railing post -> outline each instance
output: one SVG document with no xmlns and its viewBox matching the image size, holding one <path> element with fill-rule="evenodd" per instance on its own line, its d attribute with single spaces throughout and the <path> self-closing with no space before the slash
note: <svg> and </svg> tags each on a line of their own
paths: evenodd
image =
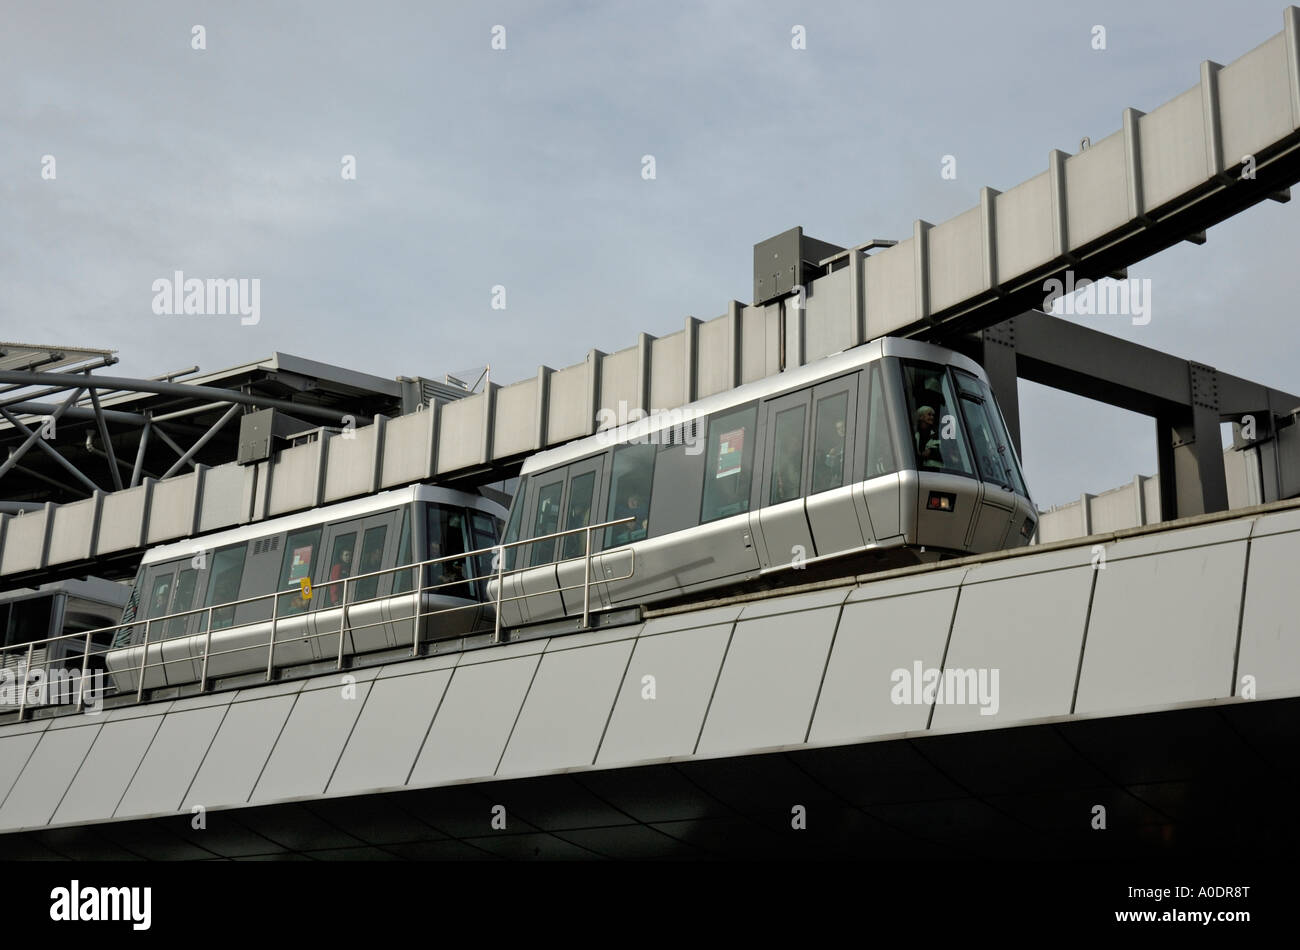
<svg viewBox="0 0 1300 950">
<path fill-rule="evenodd" d="M 278 602 L 282 592 L 277 590 L 273 595 L 271 623 L 268 648 L 268 660 L 265 678 L 268 682 L 272 679 L 273 673 L 273 658 L 276 634 L 276 627 L 278 619 Z"/>
<path fill-rule="evenodd" d="M 202 660 L 201 676 L 200 681 L 200 692 L 206 692 L 206 683 L 209 660 L 210 647 L 212 635 L 213 607 L 210 606 L 207 610 L 207 620 L 204 652 Z"/>
<path fill-rule="evenodd" d="M 145 630 L 142 648 L 142 658 L 140 667 L 136 701 L 139 702 L 142 700 L 144 682 L 150 631 L 152 620 L 147 619 L 145 625 Z"/>
<path fill-rule="evenodd" d="M 583 592 L 582 629 L 587 629 L 589 625 L 589 587 L 591 568 L 591 529 L 589 525 L 585 531 L 584 579 Z"/>
<path fill-rule="evenodd" d="M 84 701 L 85 681 L 88 669 L 88 660 L 91 644 L 92 634 L 89 630 L 86 634 L 86 641 L 83 653 L 83 660 L 81 668 L 81 674 L 78 683 L 78 688 L 77 707 L 79 712 L 84 709 Z"/>
<path fill-rule="evenodd" d="M 336 663 L 336 669 L 342 670 L 342 666 L 344 650 L 344 641 L 346 625 L 347 591 L 348 579 L 344 577 L 342 581 L 343 591 L 339 632 L 339 639 Z"/>
<path fill-rule="evenodd" d="M 501 632 L 501 611 L 505 550 L 503 545 L 499 545 L 497 549 L 497 563 L 494 629 L 493 643 L 499 643 Z"/>
<path fill-rule="evenodd" d="M 420 636 L 419 626 L 421 613 L 425 562 L 422 561 L 419 566 L 417 575 L 416 592 L 413 621 L 413 629 L 412 656 L 418 656 Z"/>
<path fill-rule="evenodd" d="M 22 684 L 18 714 L 18 720 L 22 721 L 24 717 L 26 705 L 26 699 L 28 688 L 28 681 L 31 665 L 34 644 L 29 643 L 22 672 Z"/>
</svg>

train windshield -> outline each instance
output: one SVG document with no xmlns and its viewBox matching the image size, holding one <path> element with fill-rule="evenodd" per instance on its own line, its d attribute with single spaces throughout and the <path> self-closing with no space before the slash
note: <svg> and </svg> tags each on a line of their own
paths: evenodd
<svg viewBox="0 0 1300 950">
<path fill-rule="evenodd" d="M 1027 493 L 1004 421 L 988 386 L 984 381 L 960 371 L 954 371 L 960 393 L 960 405 L 973 445 L 973 453 L 982 478 L 1027 497 Z"/>
<path fill-rule="evenodd" d="M 1029 497 L 1000 411 L 987 384 L 969 373 L 925 362 L 906 360 L 903 364 L 904 385 L 908 402 L 909 420 L 918 469 L 976 477 Z"/>
<path fill-rule="evenodd" d="M 903 375 L 908 407 L 909 426 L 918 469 L 922 471 L 942 472 L 973 477 L 975 473 L 963 429 L 956 416 L 958 409 L 951 380 L 944 366 L 906 359 L 903 363 Z"/>
</svg>

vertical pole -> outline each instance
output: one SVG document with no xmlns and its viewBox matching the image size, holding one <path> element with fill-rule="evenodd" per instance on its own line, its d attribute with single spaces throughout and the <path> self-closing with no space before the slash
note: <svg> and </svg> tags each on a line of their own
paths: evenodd
<svg viewBox="0 0 1300 950">
<path fill-rule="evenodd" d="M 495 619 L 493 643 L 499 643 L 501 631 L 501 609 L 504 562 L 505 553 L 503 545 L 499 545 L 497 551 L 496 593 L 495 598 Z"/>
<path fill-rule="evenodd" d="M 413 619 L 413 631 L 412 656 L 418 656 L 420 633 L 420 622 L 424 581 L 424 569 L 425 563 L 421 561 L 417 576 L 416 595 Z"/>
<path fill-rule="evenodd" d="M 210 606 L 207 611 L 207 620 L 204 652 L 202 660 L 202 666 L 200 684 L 200 692 L 206 691 L 206 683 L 212 632 L 213 608 Z"/>
<path fill-rule="evenodd" d="M 265 678 L 267 682 L 271 681 L 273 674 L 273 657 L 276 634 L 276 629 L 278 618 L 278 603 L 281 592 L 277 590 L 273 595 L 271 623 L 270 634 L 268 648 L 268 660 Z"/>
<path fill-rule="evenodd" d="M 589 625 L 589 585 L 591 569 L 591 529 L 588 525 L 585 530 L 584 582 L 583 587 L 583 600 L 582 629 L 587 629 Z"/>
<path fill-rule="evenodd" d="M 34 644 L 29 643 L 22 672 L 22 685 L 18 715 L 19 722 L 23 720 L 26 706 L 26 698 L 28 690 L 28 681 Z"/>
<path fill-rule="evenodd" d="M 84 682 L 86 678 L 88 669 L 88 660 L 91 644 L 91 633 L 88 631 L 86 635 L 86 641 L 83 653 L 83 660 L 81 668 L 81 674 L 78 685 L 78 690 L 77 707 L 80 712 L 84 707 Z"/>
<path fill-rule="evenodd" d="M 142 657 L 139 672 L 136 702 L 140 702 L 142 699 L 144 681 L 151 624 L 152 620 L 146 620 L 144 636 L 142 647 Z"/>
<path fill-rule="evenodd" d="M 344 640 L 346 625 L 347 591 L 348 579 L 344 577 L 342 582 L 343 590 L 343 594 L 341 604 L 341 613 L 339 631 L 339 638 L 336 668 L 341 670 L 344 650 Z"/>
</svg>

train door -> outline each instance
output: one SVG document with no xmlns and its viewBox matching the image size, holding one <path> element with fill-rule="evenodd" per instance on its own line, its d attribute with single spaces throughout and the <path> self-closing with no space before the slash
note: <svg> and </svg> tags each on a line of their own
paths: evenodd
<svg viewBox="0 0 1300 950">
<path fill-rule="evenodd" d="M 602 483 L 605 455 L 568 465 L 560 526 L 557 530 L 565 531 L 593 524 L 593 512 L 597 510 L 599 487 Z M 586 533 L 576 533 L 557 539 L 555 556 L 557 561 L 557 582 L 561 589 L 565 612 L 570 615 L 581 612 L 582 607 L 586 546 Z M 592 609 L 603 605 L 603 600 L 598 601 L 596 581 L 600 579 L 596 566 L 601 532 L 592 532 L 591 547 L 593 558 L 589 605 Z"/>
<path fill-rule="evenodd" d="M 503 596 L 520 598 L 512 601 L 509 610 L 503 604 L 503 616 L 524 622 L 562 615 L 563 605 L 557 590 L 557 570 L 553 561 L 558 539 L 550 539 L 522 546 L 515 565 L 515 572 L 507 579 Z M 561 519 L 566 469 L 562 468 L 531 477 L 528 482 L 524 520 L 524 536 L 533 538 L 558 532 Z"/>
<path fill-rule="evenodd" d="M 338 652 L 338 632 L 343 621 L 342 609 L 345 598 L 344 581 L 360 575 L 367 575 L 382 569 L 384 552 L 394 513 L 389 511 L 326 526 L 321 543 L 321 560 L 316 568 L 312 601 L 316 635 L 314 648 L 318 658 L 334 659 Z M 397 645 L 395 632 L 385 624 L 381 605 L 376 599 L 380 593 L 391 588 L 391 575 L 380 575 L 347 582 L 346 587 L 347 618 L 351 631 L 344 644 L 345 653 L 365 652 Z"/>
<path fill-rule="evenodd" d="M 790 565 L 794 560 L 813 556 L 813 540 L 805 510 L 805 497 L 809 477 L 807 429 L 813 390 L 809 389 L 773 400 L 765 404 L 767 440 L 759 509 L 751 515 L 761 568 L 766 570 Z"/>
<path fill-rule="evenodd" d="M 806 504 L 807 517 L 817 555 L 824 556 L 861 548 L 871 537 L 871 530 L 860 523 L 854 498 L 860 476 L 858 458 L 858 389 L 860 374 L 856 373 L 817 385 L 812 392 L 808 486 Z"/>
</svg>

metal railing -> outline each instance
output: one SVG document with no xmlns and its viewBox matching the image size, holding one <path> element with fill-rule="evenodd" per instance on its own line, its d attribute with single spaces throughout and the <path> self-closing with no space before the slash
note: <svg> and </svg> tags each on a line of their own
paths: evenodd
<svg viewBox="0 0 1300 950">
<path fill-rule="evenodd" d="M 124 679 L 129 672 L 136 679 L 135 700 L 143 701 L 148 670 L 200 662 L 199 692 L 208 690 L 211 660 L 264 648 L 259 644 L 212 650 L 214 631 L 224 639 L 267 625 L 265 681 L 275 678 L 275 647 L 338 636 L 334 668 L 343 669 L 344 657 L 387 647 L 345 651 L 347 640 L 359 631 L 386 625 L 412 623 L 411 656 L 419 656 L 423 625 L 430 617 L 493 608 L 492 643 L 501 642 L 502 605 L 582 589 L 581 630 L 590 628 L 592 584 L 625 581 L 635 573 L 635 550 L 626 544 L 600 551 L 598 555 L 628 554 L 627 573 L 593 578 L 592 533 L 635 521 L 629 517 L 331 580 L 315 586 L 301 581 L 270 593 L 166 614 L 0 648 L 0 677 L 14 670 L 19 720 L 34 706 L 63 704 L 63 683 L 76 678 L 75 707 L 85 710 L 87 679 L 95 674 Z M 584 535 L 583 554 L 545 559 L 542 563 L 506 568 L 507 553 L 536 544 L 555 543 L 555 555 L 563 552 L 560 539 Z M 539 591 L 505 595 L 506 579 L 544 568 L 556 568 L 556 585 Z M 412 605 L 411 617 L 385 617 L 367 622 L 348 622 L 365 605 L 399 603 L 409 597 Z M 165 659 L 162 645 L 201 638 L 203 643 L 202 655 Z M 59 682 L 60 696 L 29 703 L 31 676 L 44 670 L 40 681 L 47 692 L 50 681 Z M 237 610 L 270 601 L 270 615 L 222 625 L 222 612 L 233 621 Z M 580 561 L 583 565 L 582 583 L 559 584 L 559 566 Z M 139 666 L 109 670 L 109 657 L 125 657 L 139 649 Z M 462 599 L 468 602 L 422 609 L 428 595 Z M 338 590 L 341 595 L 334 603 L 311 605 L 322 591 Z M 51 671 L 58 664 L 79 654 L 80 666 L 75 675 L 68 669 Z M 374 594 L 354 600 L 357 588 L 373 580 Z M 492 556 L 492 570 L 475 573 L 476 560 Z M 197 630 L 174 633 L 176 624 L 188 629 L 194 616 L 202 617 Z M 116 642 L 124 631 L 130 639 L 143 626 L 141 642 Z M 436 583 L 425 584 L 431 568 L 442 567 Z M 296 629 L 288 639 L 276 639 L 290 621 Z M 487 632 L 489 628 L 476 622 L 464 635 Z M 290 599 L 291 613 L 281 613 L 281 598 Z M 3 700 L 0 682 L 0 713 L 16 704 Z M 6 665 L 6 657 L 23 654 L 16 665 Z M 255 668 L 226 674 L 239 675 L 262 669 L 260 661 Z M 384 577 L 393 578 L 389 590 L 382 593 Z M 113 696 L 128 693 L 113 682 Z M 334 609 L 339 612 L 337 628 L 332 626 Z M 153 640 L 154 629 L 162 629 L 162 635 Z M 150 662 L 150 651 L 156 651 L 157 661 Z M 411 591 L 397 590 L 411 583 Z M 301 659 L 284 665 L 301 665 Z M 495 586 L 489 598 L 488 584 Z"/>
</svg>

